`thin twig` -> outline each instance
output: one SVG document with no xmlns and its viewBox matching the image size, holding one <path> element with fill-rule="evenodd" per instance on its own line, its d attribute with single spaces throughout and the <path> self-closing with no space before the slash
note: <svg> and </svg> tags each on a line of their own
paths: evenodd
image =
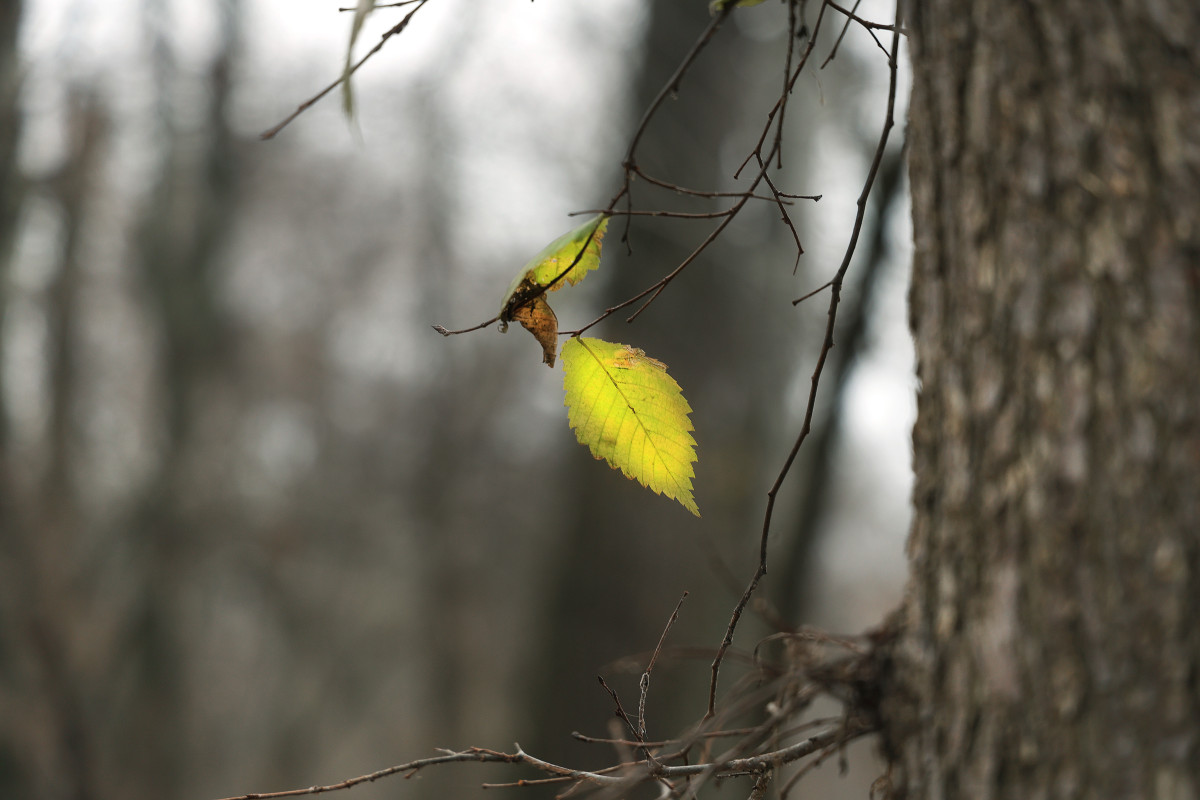
<svg viewBox="0 0 1200 800">
<path fill-rule="evenodd" d="M 642 742 L 618 738 L 590 736 L 576 731 L 571 734 L 572 738 L 585 743 L 592 743 L 636 747 L 661 748 L 682 743 L 683 740 L 675 739 Z M 738 736 L 744 736 L 758 731 L 759 727 L 722 730 L 702 731 L 695 734 L 696 738 L 718 738 Z"/>
<path fill-rule="evenodd" d="M 768 789 L 773 772 L 768 770 L 765 770 L 758 774 L 748 800 L 763 800 L 766 796 L 767 789 Z"/>
<path fill-rule="evenodd" d="M 637 733 L 638 740 L 644 744 L 646 735 L 645 708 L 650 682 L 651 674 L 666 638 L 671 628 L 677 619 L 683 602 L 688 595 L 688 591 L 684 591 L 666 624 L 649 662 L 639 682 L 638 728 Z"/>
<path fill-rule="evenodd" d="M 462 329 L 454 330 L 449 330 L 442 326 L 437 324 L 430 326 L 443 336 L 448 336 L 462 334 L 485 328 L 498 321 L 500 316 L 496 316 L 475 326 Z"/>
<path fill-rule="evenodd" d="M 398 2 L 376 5 L 374 9 L 391 8 L 396 8 L 414 4 L 424 0 L 401 0 Z M 340 12 L 350 12 L 358 10 L 353 7 L 340 7 L 336 10 Z"/>
<path fill-rule="evenodd" d="M 791 302 L 794 306 L 818 294 L 828 288 L 834 283 L 832 279 L 797 299 Z"/>
<path fill-rule="evenodd" d="M 522 760 L 519 756 L 478 748 L 472 748 L 466 751 L 449 753 L 445 755 L 416 760 L 331 784 L 274 792 L 244 794 L 226 798 L 221 800 L 272 800 L 282 798 L 318 794 L 346 789 L 400 773 L 412 774 L 426 767 L 448 763 L 469 762 L 492 763 L 518 763 Z"/>
<path fill-rule="evenodd" d="M 789 78 L 791 74 L 791 67 L 797 38 L 798 28 L 797 0 L 788 0 L 787 5 L 788 10 L 787 45 L 783 75 L 784 80 L 777 126 L 777 138 L 781 144 L 776 149 L 776 168 L 782 170 L 783 166 L 782 138 L 786 113 L 787 100 L 790 94 Z"/>
<path fill-rule="evenodd" d="M 645 133 L 651 120 L 667 97 L 678 92 L 683 78 L 700 53 L 711 40 L 729 14 L 732 7 L 727 6 L 714 16 L 670 77 L 646 109 L 630 140 L 622 165 L 624 172 L 623 186 L 609 203 L 609 209 L 615 209 L 618 202 L 624 197 L 627 211 L 632 208 L 631 183 L 636 165 L 635 154 L 642 137 Z M 628 239 L 630 218 L 626 217 L 626 229 L 620 239 L 628 245 Z"/>
<path fill-rule="evenodd" d="M 838 50 L 848 30 L 851 23 L 855 17 L 853 12 L 856 11 L 862 0 L 855 0 L 854 7 L 848 15 L 845 23 L 825 61 L 821 64 L 820 69 L 824 69 L 835 57 Z M 868 29 L 868 31 L 874 38 L 874 33 Z"/>
<path fill-rule="evenodd" d="M 742 191 L 703 191 L 685 187 L 656 178 L 643 171 L 640 167 L 635 167 L 634 170 L 637 176 L 658 187 L 680 194 L 709 199 L 731 197 L 741 197 L 749 195 L 754 199 L 759 199 L 770 202 L 776 202 L 776 198 L 771 196 L 753 194 Z M 816 201 L 821 199 L 821 195 L 804 195 L 785 193 L 780 192 L 779 195 L 789 199 L 804 199 Z"/>
<path fill-rule="evenodd" d="M 619 217 L 628 217 L 639 216 L 684 219 L 713 219 L 722 218 L 731 214 L 731 209 L 709 212 L 683 212 L 664 210 L 646 210 L 630 209 L 609 211 L 602 209 L 591 209 L 569 212 L 568 216 L 575 216 L 602 213 Z M 774 199 L 760 197 L 757 199 Z"/>
<path fill-rule="evenodd" d="M 807 774 L 821 765 L 832 753 L 837 752 L 844 743 L 835 741 L 823 748 L 814 759 L 800 767 L 788 780 L 781 789 L 779 793 L 781 800 L 786 800 L 794 786 Z"/>
<path fill-rule="evenodd" d="M 603 689 L 607 692 L 614 703 L 616 715 L 626 724 L 632 734 L 640 743 L 642 738 L 639 734 L 639 729 L 625 711 L 615 690 L 609 687 L 602 676 L 596 676 Z"/>
<path fill-rule="evenodd" d="M 621 782 L 623 779 L 619 777 L 593 772 L 562 767 L 532 756 L 524 752 L 518 743 L 517 748 L 517 754 L 523 762 L 527 763 L 544 772 L 601 785 L 610 785 Z"/>
<path fill-rule="evenodd" d="M 787 78 L 784 91 L 768 114 L 761 133 L 755 147 L 734 173 L 734 179 L 738 178 L 745 167 L 757 157 L 760 163 L 764 160 L 769 163 L 778 149 L 782 148 L 782 130 L 776 126 L 776 135 L 772 144 L 771 155 L 763 160 L 762 153 L 767 138 L 777 117 L 785 105 L 799 78 L 807 64 L 814 48 L 823 23 L 826 4 L 822 3 L 805 49 L 796 66 Z"/>
<path fill-rule="evenodd" d="M 768 174 L 764 172 L 763 177 L 774 197 L 775 202 L 780 212 L 781 220 L 792 235 L 796 248 L 796 255 L 792 275 L 797 273 L 801 256 L 805 253 L 797 230 L 786 207 L 788 203 L 784 201 L 783 196 Z M 783 148 L 779 148 L 780 153 Z"/>
</svg>

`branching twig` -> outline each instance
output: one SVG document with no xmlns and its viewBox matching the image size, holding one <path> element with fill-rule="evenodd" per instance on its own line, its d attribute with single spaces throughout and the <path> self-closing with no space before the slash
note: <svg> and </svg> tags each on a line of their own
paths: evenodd
<svg viewBox="0 0 1200 800">
<path fill-rule="evenodd" d="M 401 33 L 409 24 L 414 16 L 430 0 L 408 0 L 416 5 L 393 27 L 383 34 L 379 42 L 358 61 L 343 75 L 316 94 L 302 103 L 290 114 L 276 125 L 260 134 L 260 139 L 267 140 L 271 139 L 301 114 L 329 93 L 351 77 L 363 64 L 380 51 L 387 41 L 392 37 Z M 407 3 L 398 3 L 395 5 L 404 5 Z"/>
<path fill-rule="evenodd" d="M 678 90 L 685 75 L 700 53 L 711 40 L 730 11 L 730 6 L 719 12 L 701 34 L 647 108 L 632 135 L 623 161 L 624 179 L 620 188 L 605 208 L 597 212 L 610 216 L 623 216 L 627 219 L 622 241 L 628 243 L 629 223 L 634 216 L 670 217 L 684 219 L 720 219 L 719 223 L 683 261 L 652 285 L 622 302 L 607 308 L 596 318 L 576 330 L 560 331 L 560 335 L 578 336 L 619 311 L 643 300 L 640 306 L 625 319 L 631 323 L 646 310 L 672 281 L 699 258 L 738 215 L 750 199 L 768 199 L 755 191 L 765 181 L 771 193 L 769 199 L 776 204 L 797 245 L 798 255 L 804 253 L 798 233 L 786 210 L 787 200 L 801 198 L 819 201 L 821 195 L 795 195 L 780 192 L 768 176 L 771 163 L 782 151 L 782 113 L 791 90 L 808 61 L 821 25 L 825 6 L 823 4 L 808 45 L 785 83 L 785 91 L 769 113 L 763 132 L 747 161 L 755 159 L 759 167 L 746 190 L 739 192 L 702 194 L 651 178 L 642 171 L 636 160 L 637 149 L 653 118 L 665 99 Z M 635 210 L 632 206 L 632 183 L 635 176 L 644 178 L 653 185 L 698 196 L 733 197 L 737 202 L 723 211 L 695 213 Z M 767 135 L 773 129 L 777 132 L 769 151 L 764 152 Z M 789 64 L 793 46 L 789 38 Z M 479 329 L 487 324 L 464 330 Z M 624 208 L 618 209 L 623 200 Z"/>
<path fill-rule="evenodd" d="M 784 90 L 767 116 L 762 132 L 754 148 L 734 173 L 735 179 L 739 177 L 742 171 L 753 159 L 757 158 L 760 164 L 764 160 L 762 155 L 766 140 L 772 129 L 776 132 L 770 154 L 765 160 L 769 162 L 782 147 L 782 129 L 777 121 L 809 59 L 814 48 L 823 23 L 826 4 L 823 2 L 809 37 L 807 45 L 796 66 L 789 75 L 785 76 Z"/>
<path fill-rule="evenodd" d="M 862 0 L 855 0 L 854 6 L 847 15 L 847 19 L 842 28 L 831 49 L 829 54 L 821 64 L 820 69 L 824 69 L 835 57 L 838 50 L 847 32 L 852 21 L 857 18 L 853 12 L 856 12 Z M 874 39 L 874 32 L 867 28 L 868 31 Z"/>
<path fill-rule="evenodd" d="M 421 759 L 390 767 L 328 785 L 313 786 L 306 788 L 273 792 L 244 794 L 226 798 L 221 800 L 272 800 L 280 798 L 319 794 L 346 789 L 396 774 L 405 773 L 407 777 L 426 767 L 450 763 L 468 762 L 491 763 L 518 763 L 523 759 L 519 756 L 478 748 L 472 748 L 461 752 L 450 752 L 444 755 Z"/>
<path fill-rule="evenodd" d="M 899 30 L 901 34 L 907 35 L 906 31 L 898 23 L 892 24 L 877 23 L 857 16 L 851 11 L 845 8 L 832 0 L 825 0 L 826 4 L 858 23 L 868 30 L 879 30 L 892 31 Z"/>
<path fill-rule="evenodd" d="M 875 30 L 899 30 L 902 34 L 906 33 L 897 25 L 887 25 L 873 22 L 860 17 L 831 0 L 826 0 L 831 7 L 848 17 L 847 25 L 852 20 L 859 23 L 871 37 L 875 44 L 884 54 L 888 56 L 888 51 L 875 34 Z M 834 57 L 832 52 L 826 63 Z M 857 9 L 857 1 L 854 8 Z M 824 68 L 824 62 L 821 67 Z"/>
<path fill-rule="evenodd" d="M 714 714 L 718 676 L 724 653 L 731 644 L 739 620 L 747 604 L 767 570 L 767 548 L 773 511 L 777 494 L 810 431 L 820 377 L 829 353 L 834 345 L 834 333 L 842 283 L 852 260 L 865 216 L 868 199 L 885 152 L 890 132 L 894 124 L 894 112 L 897 86 L 900 20 L 900 5 L 898 5 L 891 46 L 889 90 L 885 118 L 874 156 L 857 203 L 857 212 L 852 232 L 841 263 L 829 286 L 831 293 L 825 336 L 812 377 L 804 418 L 800 432 L 768 494 L 760 543 L 760 554 L 758 567 L 735 607 L 725 635 L 712 664 L 708 707 L 705 717 L 710 718 Z"/>
<path fill-rule="evenodd" d="M 616 715 L 624 722 L 634 737 L 641 743 L 641 737 L 639 733 L 639 728 L 632 720 L 625 711 L 615 690 L 609 687 L 602 676 L 597 676 L 598 681 L 603 689 L 607 692 L 614 703 Z"/>
<path fill-rule="evenodd" d="M 408 762 L 331 784 L 283 791 L 237 795 L 221 800 L 274 800 L 339 791 L 401 773 L 411 776 L 420 770 L 435 765 L 466 762 L 524 764 L 553 777 L 548 780 L 518 781 L 515 786 L 552 782 L 587 783 L 599 786 L 614 786 L 656 780 L 667 780 L 710 774 L 715 776 L 760 775 L 769 770 L 830 748 L 834 748 L 873 731 L 874 727 L 865 720 L 855 718 L 787 747 L 755 755 L 724 759 L 716 762 L 694 764 L 664 765 L 648 759 L 617 765 L 596 771 L 578 770 L 551 763 L 526 753 L 518 744 L 513 754 L 481 748 L 476 748 Z"/>
<path fill-rule="evenodd" d="M 622 187 L 609 203 L 609 207 L 615 209 L 616 205 L 623 197 L 626 201 L 626 209 L 631 208 L 631 182 L 636 169 L 635 155 L 641 139 L 648 128 L 651 120 L 666 98 L 679 91 L 683 78 L 700 53 L 711 40 L 731 11 L 731 6 L 726 6 L 713 18 L 671 76 L 648 106 L 633 133 L 623 161 L 624 179 Z M 629 218 L 621 240 L 628 245 Z"/>
</svg>

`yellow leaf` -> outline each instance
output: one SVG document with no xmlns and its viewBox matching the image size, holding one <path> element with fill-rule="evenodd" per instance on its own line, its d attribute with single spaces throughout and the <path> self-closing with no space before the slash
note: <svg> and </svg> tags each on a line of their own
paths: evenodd
<svg viewBox="0 0 1200 800">
<path fill-rule="evenodd" d="M 586 444 L 597 459 L 602 459 L 651 490 L 678 501 L 687 511 L 699 516 L 692 489 L 696 456 L 688 405 L 677 382 L 668 375 L 665 365 L 630 346 L 589 338 L 571 338 L 561 350 L 569 422 L 581 444 Z"/>
</svg>

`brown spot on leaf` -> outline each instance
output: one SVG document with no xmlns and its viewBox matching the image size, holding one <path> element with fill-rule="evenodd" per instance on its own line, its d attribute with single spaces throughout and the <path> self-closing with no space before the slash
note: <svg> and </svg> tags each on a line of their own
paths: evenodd
<svg viewBox="0 0 1200 800">
<path fill-rule="evenodd" d="M 501 321 L 505 322 L 516 319 L 519 312 L 530 304 L 530 298 L 536 295 L 543 295 L 546 291 L 527 278 L 525 278 L 511 290 L 501 311 L 500 317 Z"/>
</svg>

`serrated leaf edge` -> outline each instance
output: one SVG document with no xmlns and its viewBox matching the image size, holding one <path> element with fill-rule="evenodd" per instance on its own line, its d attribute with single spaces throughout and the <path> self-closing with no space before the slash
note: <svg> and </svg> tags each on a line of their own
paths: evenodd
<svg viewBox="0 0 1200 800">
<path fill-rule="evenodd" d="M 562 348 L 565 374 L 568 368 L 567 349 L 577 342 L 583 347 L 599 370 L 598 375 L 611 383 L 621 401 L 625 403 L 632 419 L 642 431 L 643 447 L 649 444 L 659 453 L 668 453 L 688 471 L 678 473 L 669 467 L 659 454 L 655 457 L 662 471 L 670 480 L 670 485 L 663 484 L 666 490 L 654 487 L 641 475 L 635 474 L 627 467 L 596 451 L 594 444 L 579 439 L 579 430 L 587 428 L 597 410 L 596 404 L 587 410 L 588 418 L 577 423 L 568 421 L 582 444 L 586 444 L 596 459 L 606 461 L 610 466 L 654 492 L 675 500 L 696 516 L 700 515 L 694 499 L 692 483 L 696 458 L 695 450 L 696 442 L 690 433 L 693 429 L 688 413 L 692 411 L 677 382 L 668 373 L 663 363 L 645 355 L 641 350 L 627 345 L 605 342 L 625 348 L 633 359 L 641 359 L 663 372 L 665 378 L 674 386 L 685 409 L 683 416 L 686 427 L 681 428 L 688 441 L 683 442 L 660 433 L 647 430 L 644 419 L 664 419 L 653 414 L 635 409 L 621 383 L 615 379 L 601 357 L 588 345 L 588 341 L 604 341 L 573 336 Z M 606 423 L 611 417 L 610 411 L 605 410 Z M 577 393 L 586 394 L 580 386 Z M 633 464 L 633 458 L 627 458 L 628 463 Z M 569 403 L 564 403 L 573 410 Z"/>
</svg>

